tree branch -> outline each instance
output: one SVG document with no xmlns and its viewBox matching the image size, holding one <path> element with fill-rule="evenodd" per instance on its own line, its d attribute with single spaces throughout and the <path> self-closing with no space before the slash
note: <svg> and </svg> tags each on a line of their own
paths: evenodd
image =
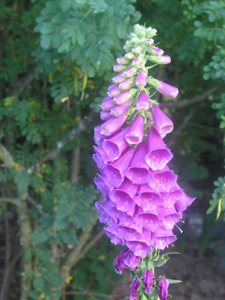
<svg viewBox="0 0 225 300">
<path fill-rule="evenodd" d="M 18 201 L 15 199 L 13 199 L 5 197 L 0 197 L 0 202 L 3 203 L 9 203 L 14 205 L 18 205 Z"/>
<path fill-rule="evenodd" d="M 83 258 L 90 248 L 94 246 L 97 242 L 98 241 L 101 239 L 104 234 L 104 231 L 102 230 L 100 230 L 92 239 L 82 250 L 82 251 L 78 257 L 77 260 L 77 262 L 81 260 Z"/>
<path fill-rule="evenodd" d="M 96 114 L 93 110 L 89 115 L 88 117 L 87 117 L 79 123 L 77 127 L 72 129 L 62 140 L 57 143 L 57 146 L 49 150 L 44 156 L 41 160 L 34 165 L 30 167 L 27 171 L 30 173 L 36 168 L 38 167 L 46 161 L 54 159 L 56 156 L 67 143 L 72 140 L 78 135 L 82 132 L 87 129 L 88 125 L 91 123 L 94 118 L 94 117 Z"/>
<path fill-rule="evenodd" d="M 160 103 L 160 107 L 167 107 L 171 108 L 172 107 L 181 108 L 204 101 L 207 97 L 215 92 L 222 87 L 220 86 L 216 86 L 203 93 L 192 98 L 176 101 L 169 101 Z"/>
</svg>

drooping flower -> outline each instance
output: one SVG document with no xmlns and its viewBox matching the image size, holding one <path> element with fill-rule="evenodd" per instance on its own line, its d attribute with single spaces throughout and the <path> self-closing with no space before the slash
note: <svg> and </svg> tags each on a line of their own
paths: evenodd
<svg viewBox="0 0 225 300">
<path fill-rule="evenodd" d="M 169 133 L 173 130 L 173 123 L 168 117 L 157 105 L 153 104 L 152 107 L 152 111 L 151 109 L 152 116 L 154 123 L 156 129 L 161 136 L 163 138 Z"/>
<path fill-rule="evenodd" d="M 135 278 L 134 280 L 133 278 L 130 288 L 129 300 L 136 300 L 139 296 L 138 290 L 139 290 L 140 283 L 138 278 Z"/>
<path fill-rule="evenodd" d="M 150 295 L 151 291 L 151 288 L 153 284 L 153 283 L 156 278 L 154 274 L 151 270 L 147 270 L 143 273 L 142 277 L 143 279 L 143 283 L 145 287 L 145 293 L 149 293 Z"/>
<path fill-rule="evenodd" d="M 129 109 L 130 109 L 131 105 L 130 103 L 126 103 L 121 105 L 116 105 L 111 109 L 110 114 L 111 116 L 115 117 L 119 117 L 126 114 Z"/>
<path fill-rule="evenodd" d="M 118 118 L 112 118 L 108 120 L 101 125 L 101 129 L 100 133 L 105 136 L 110 136 L 114 134 L 122 127 L 125 122 L 127 118 L 127 116 L 125 115 Z"/>
<path fill-rule="evenodd" d="M 167 300 L 168 294 L 169 281 L 165 278 L 159 281 L 159 296 L 160 300 Z"/>
<path fill-rule="evenodd" d="M 128 132 L 126 133 L 126 137 L 125 137 L 127 142 L 131 145 L 135 145 L 140 143 L 141 142 L 142 142 L 144 135 L 144 121 L 141 115 L 139 113 L 137 116 L 130 127 L 129 128 Z"/>
<path fill-rule="evenodd" d="M 177 88 L 173 86 L 168 84 L 161 81 L 158 81 L 158 86 L 156 87 L 159 92 L 165 96 L 169 98 L 173 98 L 177 97 L 177 96 L 179 92 L 178 88 Z"/>
</svg>

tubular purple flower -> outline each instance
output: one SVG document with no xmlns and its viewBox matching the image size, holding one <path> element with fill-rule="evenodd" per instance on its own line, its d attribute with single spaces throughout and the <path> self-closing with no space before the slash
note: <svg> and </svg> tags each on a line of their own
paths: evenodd
<svg viewBox="0 0 225 300">
<path fill-rule="evenodd" d="M 104 121 L 105 121 L 109 120 L 112 116 L 109 111 L 102 110 L 100 113 L 100 118 Z"/>
<path fill-rule="evenodd" d="M 147 83 L 147 78 L 148 80 L 147 73 L 145 71 L 141 70 L 138 75 L 135 81 L 135 84 L 138 86 L 142 87 L 146 85 Z"/>
<path fill-rule="evenodd" d="M 126 69 L 126 65 L 119 64 L 115 64 L 113 68 L 114 71 L 117 72 L 121 72 L 125 70 Z"/>
<path fill-rule="evenodd" d="M 119 88 L 121 91 L 130 89 L 132 86 L 134 82 L 131 78 L 129 78 L 125 80 L 119 84 Z"/>
<path fill-rule="evenodd" d="M 102 128 L 101 130 L 101 125 L 97 126 L 94 128 L 94 140 L 97 145 L 101 145 L 103 139 L 106 138 L 106 135 L 102 134 L 101 132 Z"/>
<path fill-rule="evenodd" d="M 138 241 L 128 241 L 126 244 L 127 247 L 133 252 L 135 256 L 144 257 L 149 254 L 152 250 L 152 247 L 147 245 L 146 243 Z"/>
<path fill-rule="evenodd" d="M 135 106 L 138 111 L 147 111 L 150 107 L 150 103 L 148 97 L 148 96 L 145 91 L 141 91 L 141 93 L 140 93 L 136 102 Z"/>
<path fill-rule="evenodd" d="M 139 290 L 140 283 L 138 278 L 134 278 L 136 279 L 133 279 L 131 283 L 129 296 L 129 300 L 136 300 L 139 296 L 138 290 Z"/>
<path fill-rule="evenodd" d="M 126 65 L 128 62 L 126 58 L 124 57 L 120 57 L 116 59 L 117 63 L 122 65 Z"/>
<path fill-rule="evenodd" d="M 121 93 L 121 89 L 120 89 L 118 84 L 116 84 L 112 85 L 112 87 L 108 90 L 108 94 L 110 97 L 114 97 L 120 94 Z"/>
<path fill-rule="evenodd" d="M 160 93 L 169 98 L 173 98 L 178 97 L 176 96 L 180 93 L 179 92 L 178 88 L 171 85 L 165 83 L 161 81 L 158 81 L 158 84 L 156 88 Z"/>
<path fill-rule="evenodd" d="M 136 67 L 141 65 L 142 64 L 142 60 L 141 60 L 140 56 L 136 56 L 138 57 L 135 57 L 132 63 L 133 64 L 131 65 Z"/>
<path fill-rule="evenodd" d="M 145 157 L 146 162 L 153 171 L 160 170 L 162 170 L 172 158 L 174 156 L 171 152 L 166 146 L 159 134 L 155 129 L 154 127 L 151 127 L 150 131 L 149 131 L 147 139 L 148 151 L 147 155 Z"/>
<path fill-rule="evenodd" d="M 129 166 L 134 154 L 135 149 L 133 148 L 129 148 L 115 161 L 105 166 L 104 171 L 104 172 L 111 184 L 115 186 L 115 187 L 119 187 L 122 183 L 124 179 L 126 170 Z"/>
<path fill-rule="evenodd" d="M 136 73 L 136 69 L 132 67 L 131 67 L 127 69 L 123 72 L 124 77 L 130 78 Z"/>
<path fill-rule="evenodd" d="M 152 47 L 151 49 L 154 55 L 159 56 L 160 56 L 164 54 L 164 51 L 161 49 L 156 47 Z"/>
<path fill-rule="evenodd" d="M 145 287 L 145 293 L 146 293 L 150 294 L 151 292 L 151 288 L 153 284 L 153 283 L 156 278 L 154 274 L 151 270 L 147 270 L 143 273 L 142 277 L 143 279 L 143 283 Z"/>
<path fill-rule="evenodd" d="M 112 78 L 112 81 L 116 84 L 118 84 L 122 82 L 123 80 L 124 82 L 125 77 L 124 72 L 121 72 L 117 74 L 117 75 Z"/>
<path fill-rule="evenodd" d="M 158 284 L 159 290 L 159 296 L 160 300 L 167 300 L 168 294 L 169 281 L 165 278 L 163 278 L 163 279 L 159 281 L 159 286 Z"/>
<path fill-rule="evenodd" d="M 149 212 L 147 211 L 155 210 L 158 206 L 163 205 L 164 201 L 160 194 L 155 191 L 149 187 L 149 185 L 145 184 L 147 185 L 142 185 L 140 188 L 139 193 L 137 197 L 135 197 L 135 202 L 138 206 L 142 208 L 144 212 Z"/>
<path fill-rule="evenodd" d="M 103 164 L 104 164 L 108 163 L 109 159 L 108 155 L 107 154 L 102 147 L 103 146 L 97 146 L 99 147 L 94 146 L 94 147 L 96 154 L 99 154 L 103 162 Z"/>
<path fill-rule="evenodd" d="M 98 175 L 98 177 L 94 178 L 94 182 L 98 189 L 102 194 L 104 197 L 107 196 L 110 190 L 110 187 L 112 190 L 112 186 L 111 185 L 107 185 L 108 180 L 106 176 L 102 175 Z"/>
<path fill-rule="evenodd" d="M 124 262 L 127 268 L 131 269 L 132 270 L 133 270 L 139 266 L 140 261 L 140 257 L 134 255 L 132 251 L 129 250 L 125 259 Z"/>
<path fill-rule="evenodd" d="M 113 98 L 109 97 L 105 97 L 107 98 L 104 98 L 102 104 L 99 106 L 103 109 L 101 110 L 110 111 L 113 106 L 115 106 L 115 103 L 113 102 Z"/>
<path fill-rule="evenodd" d="M 116 272 L 116 273 L 121 274 L 122 274 L 123 270 L 127 267 L 126 266 L 124 261 L 129 251 L 129 249 L 125 248 L 127 249 L 123 249 L 116 258 L 114 262 L 114 268 Z"/>
<path fill-rule="evenodd" d="M 105 228 L 103 229 L 105 233 L 110 239 L 113 244 L 117 245 L 119 244 L 123 246 L 124 244 L 125 246 L 125 243 L 123 239 L 118 236 L 118 234 L 117 230 L 112 227 L 107 227 L 109 228 Z"/>
<path fill-rule="evenodd" d="M 150 179 L 149 184 L 151 188 L 160 193 L 165 192 L 169 192 L 175 189 L 176 189 L 176 185 L 177 175 L 173 174 L 175 173 L 166 167 L 161 171 L 158 171 L 153 173 L 153 175 Z"/>
<path fill-rule="evenodd" d="M 113 161 L 119 158 L 124 150 L 128 147 L 128 143 L 125 138 L 126 135 L 129 129 L 130 128 L 126 128 L 124 129 L 109 139 L 105 139 L 102 144 L 102 148 L 103 148 L 108 158 L 108 161 L 112 162 Z"/>
<path fill-rule="evenodd" d="M 113 98 L 114 103 L 118 105 L 121 105 L 126 103 L 130 100 L 133 95 L 132 91 L 128 91 L 124 92 Z"/>
<path fill-rule="evenodd" d="M 176 241 L 176 236 L 174 235 L 172 230 L 166 230 L 160 227 L 158 227 L 153 234 L 152 239 L 152 245 L 161 250 L 163 250 L 170 244 Z"/>
<path fill-rule="evenodd" d="M 115 117 L 119 117 L 126 114 L 130 108 L 131 106 L 131 104 L 130 103 L 126 103 L 121 105 L 116 105 L 112 108 L 110 112 L 111 116 Z"/>
<path fill-rule="evenodd" d="M 162 138 L 164 138 L 168 132 L 169 134 L 173 129 L 173 122 L 168 117 L 157 105 L 153 104 L 152 107 L 152 111 L 151 109 L 152 116 L 155 126 L 156 129 Z"/>
<path fill-rule="evenodd" d="M 122 127 L 125 122 L 127 118 L 127 116 L 125 115 L 118 118 L 112 118 L 106 121 L 101 125 L 101 129 L 100 134 L 101 134 L 107 137 L 112 135 L 119 131 L 121 127 Z"/>
<path fill-rule="evenodd" d="M 151 174 L 148 166 L 144 159 L 146 154 L 146 145 L 144 141 L 137 147 L 134 156 L 130 164 L 130 166 L 126 172 L 126 177 L 131 180 L 133 184 L 144 184 L 148 183 L 152 175 Z"/>
<path fill-rule="evenodd" d="M 111 192 L 110 197 L 110 198 L 116 205 L 116 207 L 119 211 L 126 212 L 128 215 L 133 216 L 135 208 L 135 203 L 133 199 L 125 192 L 123 190 L 115 189 Z"/>
<path fill-rule="evenodd" d="M 161 222 L 158 216 L 157 215 L 157 211 L 154 212 L 156 213 L 147 212 L 139 213 L 135 218 L 136 222 L 141 224 L 141 226 L 147 230 L 151 230 L 149 231 L 154 232 L 156 229 L 161 223 Z"/>
<path fill-rule="evenodd" d="M 144 121 L 141 115 L 142 114 L 138 114 L 137 116 L 131 125 L 128 132 L 127 133 L 125 137 L 126 141 L 131 145 L 135 145 L 141 143 L 143 139 L 144 135 Z"/>
</svg>

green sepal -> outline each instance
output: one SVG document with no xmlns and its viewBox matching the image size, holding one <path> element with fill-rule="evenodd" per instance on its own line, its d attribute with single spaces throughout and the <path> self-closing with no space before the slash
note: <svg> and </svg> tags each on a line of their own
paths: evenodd
<svg viewBox="0 0 225 300">
<path fill-rule="evenodd" d="M 179 280 L 169 279 L 168 280 L 170 284 L 181 283 L 183 281 Z"/>
</svg>

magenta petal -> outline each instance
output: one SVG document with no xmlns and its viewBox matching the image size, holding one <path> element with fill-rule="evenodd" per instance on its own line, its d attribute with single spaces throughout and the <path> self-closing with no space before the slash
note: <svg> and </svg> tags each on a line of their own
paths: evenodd
<svg viewBox="0 0 225 300">
<path fill-rule="evenodd" d="M 119 237 L 118 234 L 117 229 L 116 229 L 113 227 L 107 227 L 109 228 L 104 228 L 104 230 L 105 234 L 109 237 L 112 243 L 116 245 L 121 244 L 122 246 L 126 244 L 125 243 L 124 240 Z"/>
<path fill-rule="evenodd" d="M 124 129 L 109 139 L 105 139 L 102 144 L 102 148 L 103 148 L 108 158 L 108 161 L 112 161 L 111 162 L 119 158 L 124 150 L 128 147 L 128 144 L 125 138 L 126 133 L 128 132 L 127 128 Z"/>
<path fill-rule="evenodd" d="M 107 212 L 106 212 L 104 208 L 104 204 L 100 202 L 96 202 L 95 204 L 96 208 L 98 211 L 100 215 L 99 218 L 100 223 L 105 223 L 110 226 L 114 226 L 116 224 L 112 217 L 109 216 Z"/>
<path fill-rule="evenodd" d="M 123 75 L 128 78 L 134 77 L 132 76 L 136 73 L 136 69 L 132 67 L 129 68 L 123 72 Z"/>
<path fill-rule="evenodd" d="M 182 212 L 185 210 L 186 210 L 187 207 L 192 204 L 192 202 L 197 198 L 193 198 L 188 196 L 182 191 L 182 193 L 180 199 L 176 201 L 174 205 L 177 210 L 177 211 Z"/>
<path fill-rule="evenodd" d="M 114 64 L 113 70 L 116 72 L 120 72 L 125 70 L 126 68 L 126 66 L 125 65 L 117 64 L 115 66 Z"/>
<path fill-rule="evenodd" d="M 146 154 L 146 146 L 145 142 L 142 142 L 137 148 L 135 151 L 135 153 L 132 161 L 130 164 L 130 166 L 126 172 L 126 177 L 132 181 L 132 183 L 137 184 L 143 184 L 148 183 L 151 177 L 151 172 L 150 174 L 149 168 L 147 164 L 144 159 Z"/>
<path fill-rule="evenodd" d="M 171 170 L 165 169 L 164 170 L 154 173 L 153 177 L 150 180 L 149 184 L 151 188 L 160 193 L 163 192 L 168 192 L 173 191 L 176 185 L 177 175 L 174 174 Z"/>
<path fill-rule="evenodd" d="M 99 147 L 94 146 L 94 147 L 96 154 L 99 154 L 100 155 L 103 162 L 105 165 L 109 160 L 109 158 L 107 154 L 103 148 L 102 146 L 97 146 Z"/>
<path fill-rule="evenodd" d="M 154 274 L 151 270 L 147 270 L 143 273 L 142 277 L 143 275 L 143 283 L 145 287 L 145 293 L 149 293 L 150 295 L 151 291 L 151 288 L 153 284 L 153 283 L 156 278 Z"/>
<path fill-rule="evenodd" d="M 103 121 L 107 121 L 108 120 L 112 117 L 110 113 L 110 112 L 103 110 L 100 112 L 100 117 Z"/>
<path fill-rule="evenodd" d="M 133 199 L 125 192 L 121 190 L 117 190 L 115 189 L 111 192 L 110 196 L 111 200 L 116 203 L 116 206 L 118 210 L 125 212 L 129 215 L 133 216 L 135 207 L 135 203 Z"/>
<path fill-rule="evenodd" d="M 109 97 L 105 97 L 107 98 L 104 98 L 102 104 L 99 106 L 103 109 L 101 110 L 110 111 L 115 105 L 114 101 L 113 103 L 113 98 Z"/>
<path fill-rule="evenodd" d="M 108 178 L 108 179 L 115 187 L 119 187 L 122 183 L 124 179 L 126 170 L 129 166 L 134 154 L 134 148 L 130 148 L 124 152 L 120 157 L 120 158 L 110 164 L 109 164 L 104 168 L 104 172 Z"/>
<path fill-rule="evenodd" d="M 101 125 L 97 126 L 94 128 L 94 140 L 97 145 L 101 145 L 102 140 L 107 137 L 105 136 L 107 135 L 105 135 L 101 133 L 102 129 Z"/>
<path fill-rule="evenodd" d="M 141 91 L 141 93 L 140 93 L 136 102 L 135 106 L 138 111 L 146 111 L 150 108 L 150 104 L 148 96 L 145 91 Z"/>
<path fill-rule="evenodd" d="M 158 62 L 161 64 L 168 64 L 172 61 L 171 60 L 170 56 L 165 55 L 161 55 L 163 56 L 158 57 Z"/>
<path fill-rule="evenodd" d="M 169 193 L 167 193 L 163 196 L 167 207 L 170 208 L 170 207 L 174 207 L 174 205 L 177 201 L 181 200 L 182 203 L 182 199 L 184 192 L 180 189 L 178 190 L 176 190 Z M 185 208 L 186 210 L 186 207 Z"/>
<path fill-rule="evenodd" d="M 142 87 L 146 85 L 147 83 L 147 78 L 148 80 L 147 73 L 142 70 L 141 70 L 138 75 L 135 81 L 135 84 L 138 86 Z"/>
<path fill-rule="evenodd" d="M 119 117 L 126 114 L 129 109 L 130 109 L 131 105 L 130 103 L 126 103 L 121 105 L 116 105 L 112 108 L 110 112 L 111 116 L 115 117 Z"/>
<path fill-rule="evenodd" d="M 119 86 L 120 90 L 123 91 L 127 90 L 131 88 L 133 84 L 133 80 L 129 78 L 130 79 L 127 79 L 120 83 Z"/>
<path fill-rule="evenodd" d="M 147 213 L 142 213 L 138 214 L 135 218 L 137 223 L 141 222 L 140 223 L 142 224 L 143 228 L 147 228 L 145 229 L 152 231 L 153 233 L 156 229 L 161 223 L 161 222 L 156 214 L 145 212 Z"/>
<path fill-rule="evenodd" d="M 121 92 L 121 91 L 118 84 L 113 84 L 111 88 L 109 88 L 108 93 L 108 94 L 110 97 L 114 97 L 120 94 Z"/>
<path fill-rule="evenodd" d="M 144 121 L 141 115 L 139 113 L 137 116 L 130 127 L 128 132 L 126 135 L 126 141 L 131 145 L 140 144 L 138 143 L 142 142 L 144 134 Z"/>
<path fill-rule="evenodd" d="M 138 294 L 139 287 L 140 285 L 139 280 L 138 278 L 134 278 L 131 283 L 130 287 L 129 300 L 136 300 L 139 296 L 139 292 Z"/>
<path fill-rule="evenodd" d="M 150 253 L 152 249 L 151 246 L 147 246 L 145 243 L 141 242 L 134 241 L 130 241 L 126 243 L 127 247 L 133 252 L 135 256 L 144 257 Z"/>
<path fill-rule="evenodd" d="M 141 60 L 140 56 L 136 56 L 138 57 L 135 57 L 132 63 L 132 65 L 136 67 L 136 66 L 140 66 L 142 64 L 142 60 Z"/>
<path fill-rule="evenodd" d="M 156 88 L 160 93 L 169 98 L 173 98 L 178 97 L 176 96 L 180 93 L 179 92 L 178 88 L 168 84 L 161 81 L 158 81 L 158 84 Z"/>
<path fill-rule="evenodd" d="M 161 49 L 156 47 L 152 47 L 151 49 L 154 55 L 159 56 L 160 56 L 164 54 L 164 51 Z"/>
<path fill-rule="evenodd" d="M 159 296 L 160 300 L 167 300 L 168 296 L 168 292 L 169 282 L 166 278 L 163 278 L 163 279 L 159 281 L 159 286 L 158 284 L 159 290 Z"/>
<path fill-rule="evenodd" d="M 125 259 L 124 262 L 126 266 L 127 267 L 132 270 L 133 270 L 139 266 L 140 261 L 140 257 L 134 255 L 132 251 L 129 250 Z"/>
<path fill-rule="evenodd" d="M 163 250 L 170 244 L 176 241 L 176 237 L 173 233 L 172 230 L 166 230 L 162 228 L 158 227 L 154 234 L 152 242 L 153 242 L 152 245 L 156 247 L 158 249 Z"/>
<path fill-rule="evenodd" d="M 123 249 L 116 258 L 114 264 L 114 268 L 116 272 L 116 273 L 121 274 L 122 274 L 123 270 L 127 267 L 126 266 L 124 261 L 126 257 L 128 252 L 130 252 L 130 250 L 126 248 L 127 249 Z"/>
<path fill-rule="evenodd" d="M 162 170 L 172 158 L 174 156 L 173 155 L 169 149 L 168 149 L 158 133 L 155 129 L 152 126 L 149 132 L 147 140 L 148 148 L 148 152 L 146 156 L 145 155 L 145 159 L 150 168 L 154 171 L 158 170 Z"/>
<path fill-rule="evenodd" d="M 132 197 L 132 198 L 137 194 L 138 186 L 134 184 L 127 178 L 125 178 L 125 179 L 121 185 L 121 186 L 117 189 L 122 190 Z"/>
<path fill-rule="evenodd" d="M 113 98 L 113 101 L 116 103 L 114 104 L 121 105 L 127 103 L 131 98 L 132 97 L 132 93 L 129 91 L 125 91 L 127 92 L 124 92 Z"/>
<path fill-rule="evenodd" d="M 168 117 L 157 105 L 153 104 L 152 106 L 152 110 L 151 111 L 153 119 L 155 126 L 156 129 L 161 136 L 162 138 L 166 136 L 166 134 L 172 131 L 173 129 L 173 123 Z"/>
<path fill-rule="evenodd" d="M 147 185 L 142 185 L 138 195 L 139 196 L 135 197 L 135 203 L 140 206 L 143 210 L 145 212 L 156 209 L 156 208 L 164 203 L 163 198 L 157 192 L 153 190 Z M 146 188 L 144 189 L 142 188 L 146 186 Z"/>
<path fill-rule="evenodd" d="M 113 188 L 112 187 L 109 183 L 107 179 L 108 178 L 103 175 L 98 175 L 98 177 L 94 178 L 94 182 L 98 189 L 103 195 L 104 196 L 108 195 L 109 191 Z"/>
<path fill-rule="evenodd" d="M 101 130 L 100 134 L 101 134 L 107 137 L 112 135 L 119 131 L 121 127 L 122 127 L 125 122 L 127 118 L 127 116 L 125 115 L 118 118 L 112 118 L 107 121 L 104 122 L 101 126 Z"/>
<path fill-rule="evenodd" d="M 124 73 L 125 72 L 121 72 L 119 73 L 115 76 L 112 78 L 112 81 L 117 84 L 122 83 L 120 82 L 124 81 L 125 78 Z"/>
</svg>

